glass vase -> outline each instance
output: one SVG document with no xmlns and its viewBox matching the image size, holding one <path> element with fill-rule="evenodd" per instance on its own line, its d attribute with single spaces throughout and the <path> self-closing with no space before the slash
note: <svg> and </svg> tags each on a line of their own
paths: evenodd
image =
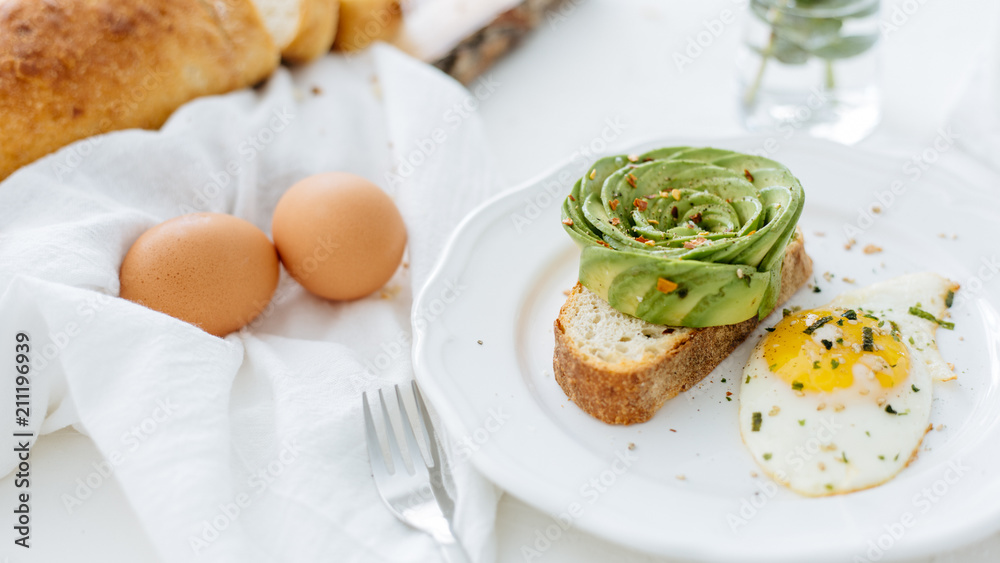
<svg viewBox="0 0 1000 563">
<path fill-rule="evenodd" d="M 756 132 L 777 132 L 790 136 L 801 129 L 815 136 L 847 144 L 858 142 L 874 129 L 881 116 L 878 85 L 879 0 L 752 0 L 738 60 L 742 112 L 746 128 Z"/>
</svg>

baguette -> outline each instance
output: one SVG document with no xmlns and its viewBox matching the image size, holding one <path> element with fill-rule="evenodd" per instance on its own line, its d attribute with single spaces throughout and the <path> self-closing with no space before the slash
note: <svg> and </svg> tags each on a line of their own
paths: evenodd
<svg viewBox="0 0 1000 563">
<path fill-rule="evenodd" d="M 341 0 L 338 29 L 333 47 L 338 51 L 351 52 L 359 51 L 376 41 L 391 38 L 396 34 L 402 22 L 402 9 L 400 0 Z"/>
<path fill-rule="evenodd" d="M 283 58 L 290 63 L 306 62 L 324 54 L 331 49 L 337 29 L 340 0 L 253 0 Z"/>
<path fill-rule="evenodd" d="M 282 50 L 282 58 L 291 63 L 302 63 L 310 61 L 329 52 L 333 45 L 338 28 L 340 0 L 304 0 L 299 31 L 295 39 Z"/>
<path fill-rule="evenodd" d="M 154 129 L 162 125 L 175 109 L 198 96 L 222 93 L 256 83 L 270 74 L 279 63 L 279 54 L 251 0 L 150 0 L 142 2 L 131 0 L 7 0 L 0 5 L 0 181 L 20 167 L 79 139 L 115 130 L 130 128 Z"/>
<path fill-rule="evenodd" d="M 759 323 L 756 316 L 737 324 L 704 328 L 670 327 L 652 324 L 619 312 L 602 299 L 578 283 L 573 289 L 554 324 L 555 346 L 553 365 L 556 380 L 571 401 L 593 417 L 610 424 L 633 424 L 647 421 L 667 400 L 692 387 L 704 378 L 753 332 Z M 788 300 L 812 275 L 812 261 L 805 252 L 802 232 L 798 230 L 794 239 L 787 247 L 782 267 L 782 282 L 778 306 Z"/>
</svg>

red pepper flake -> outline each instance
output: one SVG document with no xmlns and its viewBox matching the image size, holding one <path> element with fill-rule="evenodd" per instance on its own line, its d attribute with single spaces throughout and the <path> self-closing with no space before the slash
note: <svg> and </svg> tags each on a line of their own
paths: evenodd
<svg viewBox="0 0 1000 563">
<path fill-rule="evenodd" d="M 645 211 L 647 209 L 648 203 L 645 199 L 635 198 L 633 202 L 633 206 L 641 211 Z"/>
<path fill-rule="evenodd" d="M 637 185 L 637 180 L 635 176 L 630 173 L 626 175 L 627 184 L 628 183 L 631 187 L 635 188 Z"/>
<path fill-rule="evenodd" d="M 647 157 L 643 159 L 643 162 L 649 162 L 653 160 L 653 158 L 649 157 Z"/>
<path fill-rule="evenodd" d="M 605 247 L 610 248 L 610 245 L 606 242 L 602 240 L 597 240 L 596 242 L 601 245 Z"/>
<path fill-rule="evenodd" d="M 732 394 L 732 392 L 728 392 L 727 390 L 726 395 L 727 396 L 731 396 Z"/>
<path fill-rule="evenodd" d="M 576 199 L 571 193 L 568 197 L 570 201 L 576 201 Z"/>
<path fill-rule="evenodd" d="M 616 210 L 620 202 L 618 199 L 614 199 L 609 202 L 609 206 L 612 211 Z"/>
<path fill-rule="evenodd" d="M 562 222 L 564 225 L 571 226 L 575 223 L 573 221 L 571 218 L 567 218 L 562 221 Z"/>
<path fill-rule="evenodd" d="M 661 277 L 657 281 L 657 290 L 664 294 L 668 294 L 672 292 L 678 288 L 678 284 L 666 279 Z"/>
<path fill-rule="evenodd" d="M 696 248 L 708 242 L 704 237 L 699 237 L 693 240 L 687 241 L 683 244 L 685 249 L 691 249 Z"/>
<path fill-rule="evenodd" d="M 744 174 L 746 178 L 750 183 L 754 182 L 754 178 L 750 171 L 746 169 L 744 169 Z"/>
<path fill-rule="evenodd" d="M 621 222 L 619 218 L 615 217 L 613 217 L 612 219 L 611 217 L 610 223 L 611 225 L 616 226 L 620 224 Z"/>
<path fill-rule="evenodd" d="M 696 224 L 701 222 L 702 218 L 702 214 L 701 213 L 697 213 L 693 215 L 692 215 L 689 220 L 694 223 Z"/>
<path fill-rule="evenodd" d="M 673 219 L 678 219 L 679 215 L 679 212 L 678 207 L 675 206 L 671 208 L 671 215 Z"/>
<path fill-rule="evenodd" d="M 751 236 L 755 234 L 757 231 L 758 230 L 753 230 L 747 234 L 747 236 Z"/>
<path fill-rule="evenodd" d="M 646 238 L 642 236 L 637 236 L 639 237 L 635 237 L 635 240 L 641 243 L 653 242 L 650 240 L 652 239 L 646 239 Z"/>
</svg>

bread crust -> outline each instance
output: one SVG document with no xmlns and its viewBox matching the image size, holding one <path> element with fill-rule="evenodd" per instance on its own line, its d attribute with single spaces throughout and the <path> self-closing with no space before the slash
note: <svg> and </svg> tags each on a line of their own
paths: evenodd
<svg viewBox="0 0 1000 563">
<path fill-rule="evenodd" d="M 258 82 L 272 72 L 279 62 L 278 52 L 250 0 L 6 0 L 0 4 L 0 180 L 18 168 L 81 138 L 127 128 L 157 129 L 175 109 L 195 97 L 222 93 Z"/>
<path fill-rule="evenodd" d="M 756 316 L 737 324 L 689 330 L 677 340 L 674 346 L 649 361 L 632 361 L 610 364 L 599 361 L 583 353 L 566 332 L 564 322 L 568 322 L 567 311 L 575 296 L 585 290 L 579 282 L 572 291 L 554 324 L 555 344 L 553 363 L 555 378 L 569 399 L 590 415 L 609 424 L 626 425 L 648 421 L 666 401 L 689 389 L 704 378 L 753 332 L 759 323 Z M 788 246 L 782 267 L 782 285 L 778 300 L 778 307 L 789 299 L 812 275 L 812 261 L 805 252 L 802 233 L 798 231 L 796 239 Z"/>
<path fill-rule="evenodd" d="M 301 15 L 299 30 L 295 38 L 282 52 L 282 58 L 291 63 L 303 63 L 314 59 L 330 51 L 334 42 L 339 22 L 340 0 L 304 0 Z"/>
<path fill-rule="evenodd" d="M 341 0 L 338 28 L 334 43 L 334 49 L 339 51 L 348 52 L 360 51 L 375 41 L 393 37 L 397 32 L 402 22 L 402 9 L 400 0 Z"/>
</svg>

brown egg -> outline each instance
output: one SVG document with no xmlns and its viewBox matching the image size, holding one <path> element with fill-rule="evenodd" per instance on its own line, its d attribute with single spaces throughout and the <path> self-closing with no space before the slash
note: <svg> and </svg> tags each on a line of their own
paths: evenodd
<svg viewBox="0 0 1000 563">
<path fill-rule="evenodd" d="M 140 236 L 126 254 L 120 271 L 121 297 L 193 324 L 216 336 L 222 337 L 245 326 L 266 308 L 277 286 L 279 275 L 279 264 L 276 250 L 265 234 L 250 222 L 230 215 L 213 213 L 194 213 L 173 218 L 150 229 Z"/>
<path fill-rule="evenodd" d="M 272 221 L 272 234 L 282 262 L 291 275 L 312 293 L 328 299 L 347 300 L 363 297 L 382 287 L 394 274 L 402 258 L 407 238 L 403 220 L 393 201 L 377 186 L 362 177 L 346 173 L 334 172 L 310 176 L 294 184 L 283 196 L 276 207 Z"/>
</svg>

